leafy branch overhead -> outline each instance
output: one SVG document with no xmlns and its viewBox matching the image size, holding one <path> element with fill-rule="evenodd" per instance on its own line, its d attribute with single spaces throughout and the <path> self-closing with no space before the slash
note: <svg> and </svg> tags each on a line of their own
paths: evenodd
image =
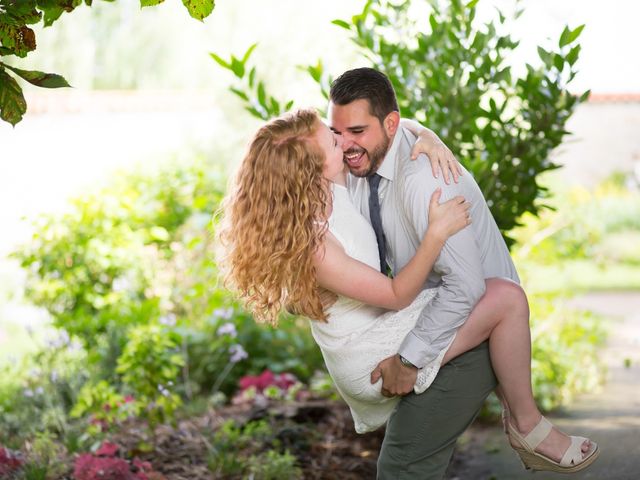
<svg viewBox="0 0 640 480">
<path fill-rule="evenodd" d="M 45 27 L 49 27 L 65 12 L 70 12 L 82 4 L 82 0 L 0 0 L 0 56 L 13 56 L 24 58 L 37 47 L 35 32 L 30 26 L 42 22 Z M 47 88 L 57 88 L 70 86 L 64 78 L 58 74 L 23 70 L 12 66 L 0 60 L 0 118 L 14 126 L 22 120 L 27 108 L 22 89 L 10 72 L 36 86 Z M 212 13 L 215 4 L 215 0 L 183 0 L 183 3 L 191 17 L 201 21 Z M 164 2 L 164 0 L 140 0 L 141 7 L 153 6 Z M 87 7 L 92 5 L 92 0 L 83 0 Z M 102 0 L 110 2 L 115 0 Z"/>
<path fill-rule="evenodd" d="M 475 18 L 477 0 L 466 3 L 459 0 L 423 0 L 429 9 L 424 18 L 417 18 L 409 2 L 394 2 L 387 0 L 368 0 L 360 13 L 347 20 L 334 20 L 333 24 L 347 31 L 369 65 L 386 73 L 396 89 L 401 116 L 416 119 L 437 132 L 471 172 L 480 185 L 495 218 L 508 243 L 513 243 L 505 234 L 518 224 L 518 220 L 526 211 L 536 215 L 540 207 L 538 199 L 547 197 L 547 190 L 536 180 L 540 174 L 559 167 L 551 158 L 552 151 L 567 136 L 566 124 L 578 105 L 587 99 L 589 91 L 577 96 L 567 89 L 577 72 L 576 65 L 581 47 L 576 42 L 584 27 L 563 30 L 556 45 L 537 49 L 541 62 L 526 67 L 521 75 L 506 62 L 518 45 L 507 30 L 523 11 L 517 11 L 509 18 L 499 10 L 493 20 L 481 24 Z M 246 75 L 249 50 L 242 59 L 231 58 L 230 63 L 214 57 L 221 66 L 232 71 L 243 82 L 230 89 L 246 103 L 246 108 L 255 116 L 265 119 L 282 112 L 282 108 L 267 108 L 286 104 L 270 97 L 252 67 Z M 319 63 L 305 68 L 326 98 L 330 77 Z"/>
</svg>

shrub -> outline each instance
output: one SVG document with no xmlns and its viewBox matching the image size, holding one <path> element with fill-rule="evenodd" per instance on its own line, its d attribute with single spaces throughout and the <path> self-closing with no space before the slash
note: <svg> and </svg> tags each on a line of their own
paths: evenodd
<svg viewBox="0 0 640 480">
<path fill-rule="evenodd" d="M 425 123 L 438 134 L 474 175 L 500 228 L 509 244 L 514 243 L 506 235 L 518 223 L 518 219 L 524 212 L 539 213 L 539 198 L 547 196 L 547 191 L 536 179 L 542 173 L 559 167 L 549 157 L 552 150 L 560 144 L 568 133 L 566 124 L 580 102 L 587 99 L 589 91 L 577 97 L 567 89 L 577 72 L 576 64 L 582 47 L 576 42 L 585 25 L 563 30 L 556 46 L 538 49 L 540 62 L 538 66 L 528 65 L 522 75 L 506 61 L 518 44 L 508 32 L 507 17 L 499 11 L 494 19 L 482 25 L 475 20 L 477 0 L 461 1 L 426 0 L 422 1 L 426 15 L 411 1 L 368 0 L 361 12 L 348 21 L 336 19 L 333 23 L 347 30 L 368 65 L 386 73 L 395 87 L 401 115 Z M 212 55 L 219 65 L 233 73 L 238 82 L 229 89 L 243 101 L 247 110 L 258 118 L 267 119 L 289 109 L 293 102 L 279 101 L 269 94 L 263 82 L 257 79 L 255 67 L 249 69 L 248 62 L 255 44 L 241 57 L 227 61 Z M 322 60 L 305 68 L 326 98 L 331 78 L 324 70 Z M 514 21 L 521 12 L 517 12 L 509 20 Z"/>
</svg>

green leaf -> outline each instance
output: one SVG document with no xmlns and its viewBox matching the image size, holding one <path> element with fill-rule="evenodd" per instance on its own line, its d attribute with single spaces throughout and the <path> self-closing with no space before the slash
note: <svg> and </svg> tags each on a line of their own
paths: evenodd
<svg viewBox="0 0 640 480">
<path fill-rule="evenodd" d="M 245 65 L 247 61 L 254 50 L 257 47 L 258 43 L 255 43 L 249 47 L 245 53 L 241 61 Z"/>
<path fill-rule="evenodd" d="M 429 17 L 429 21 L 432 31 L 434 31 L 437 29 L 438 25 L 438 23 L 434 13 L 432 13 Z"/>
<path fill-rule="evenodd" d="M 44 26 L 47 27 L 51 26 L 56 20 L 58 20 L 64 11 L 64 9 L 57 7 L 53 7 L 42 10 L 44 11 Z"/>
<path fill-rule="evenodd" d="M 140 3 L 142 8 L 152 6 L 154 6 L 164 2 L 164 0 L 140 0 Z"/>
<path fill-rule="evenodd" d="M 231 65 L 226 61 L 216 54 L 211 52 L 210 55 L 220 66 L 226 69 L 231 70 Z"/>
<path fill-rule="evenodd" d="M 259 82 L 257 91 L 258 101 L 260 105 L 267 109 L 265 88 L 263 82 Z"/>
<path fill-rule="evenodd" d="M 581 45 L 575 45 L 566 56 L 566 61 L 570 64 L 572 67 L 577 60 L 581 49 Z"/>
<path fill-rule="evenodd" d="M 19 26 L 4 24 L 0 24 L 0 42 L 4 47 L 9 49 L 16 55 L 23 58 L 27 55 L 28 52 L 35 50 L 36 44 L 35 34 L 33 30 L 25 25 Z"/>
<path fill-rule="evenodd" d="M 67 81 L 61 76 L 57 74 L 46 73 L 38 71 L 29 71 L 6 65 L 4 66 L 11 70 L 25 80 L 34 85 L 45 88 L 53 88 L 70 87 Z"/>
<path fill-rule="evenodd" d="M 14 1 L 4 7 L 6 12 L 1 14 L 0 15 L 0 24 L 7 24 L 19 27 L 26 24 L 34 24 L 39 22 L 42 16 L 42 15 L 36 8 L 36 0 L 22 0 L 18 2 Z M 4 4 L 8 2 L 0 0 L 0 6 L 4 6 Z"/>
<path fill-rule="evenodd" d="M 0 118 L 14 126 L 21 121 L 24 114 L 26 113 L 27 105 L 21 88 L 15 79 L 8 75 L 4 69 L 0 69 Z"/>
<path fill-rule="evenodd" d="M 587 90 L 580 96 L 579 100 L 581 103 L 587 100 L 589 97 L 591 93 L 591 90 Z"/>
<path fill-rule="evenodd" d="M 237 88 L 231 87 L 229 87 L 229 90 L 233 92 L 235 94 L 242 99 L 246 101 L 249 101 L 249 98 L 247 94 Z"/>
<path fill-rule="evenodd" d="M 233 72 L 238 78 L 242 78 L 244 75 L 245 71 L 245 67 L 243 63 L 233 56 L 231 58 L 231 63 L 230 68 Z"/>
<path fill-rule="evenodd" d="M 556 53 L 553 58 L 553 63 L 556 68 L 561 72 L 564 66 L 564 58 L 560 55 Z"/>
<path fill-rule="evenodd" d="M 343 20 L 337 19 L 333 20 L 332 19 L 331 23 L 338 26 L 343 28 L 349 30 L 351 29 L 351 25 L 347 22 Z"/>
<path fill-rule="evenodd" d="M 284 110 L 286 111 L 290 110 L 294 103 L 293 99 L 292 101 L 291 99 L 285 106 Z"/>
<path fill-rule="evenodd" d="M 571 31 L 566 25 L 561 35 L 559 42 L 559 47 L 563 47 L 571 43 L 577 39 L 581 33 L 585 26 L 584 24 L 579 26 L 575 29 Z"/>
<path fill-rule="evenodd" d="M 248 80 L 249 87 L 253 87 L 255 79 L 256 69 L 254 66 L 250 71 L 249 73 Z"/>
<path fill-rule="evenodd" d="M 550 67 L 552 64 L 552 54 L 543 48 L 539 46 L 540 47 L 537 47 L 538 54 L 539 56 L 546 66 Z"/>
<path fill-rule="evenodd" d="M 202 20 L 211 14 L 215 6 L 215 0 L 183 0 L 183 3 L 189 12 L 190 16 L 198 20 Z"/>
</svg>

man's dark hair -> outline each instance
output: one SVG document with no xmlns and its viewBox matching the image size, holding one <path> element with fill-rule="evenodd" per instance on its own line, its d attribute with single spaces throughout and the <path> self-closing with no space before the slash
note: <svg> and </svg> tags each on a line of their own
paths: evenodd
<svg viewBox="0 0 640 480">
<path fill-rule="evenodd" d="M 368 100 L 370 113 L 379 119 L 380 123 L 382 124 L 387 115 L 393 111 L 399 111 L 395 92 L 391 83 L 387 76 L 381 72 L 371 68 L 357 68 L 345 72 L 332 82 L 329 95 L 332 102 L 337 105 L 346 105 L 356 100 L 363 99 Z"/>
</svg>

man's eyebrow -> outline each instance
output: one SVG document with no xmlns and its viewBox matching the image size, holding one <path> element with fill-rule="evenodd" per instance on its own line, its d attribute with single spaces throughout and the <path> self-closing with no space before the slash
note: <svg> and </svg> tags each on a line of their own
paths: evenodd
<svg viewBox="0 0 640 480">
<path fill-rule="evenodd" d="M 365 130 L 367 127 L 367 125 L 355 125 L 353 126 L 347 127 L 346 131 L 347 130 L 350 131 L 361 130 Z"/>
</svg>

